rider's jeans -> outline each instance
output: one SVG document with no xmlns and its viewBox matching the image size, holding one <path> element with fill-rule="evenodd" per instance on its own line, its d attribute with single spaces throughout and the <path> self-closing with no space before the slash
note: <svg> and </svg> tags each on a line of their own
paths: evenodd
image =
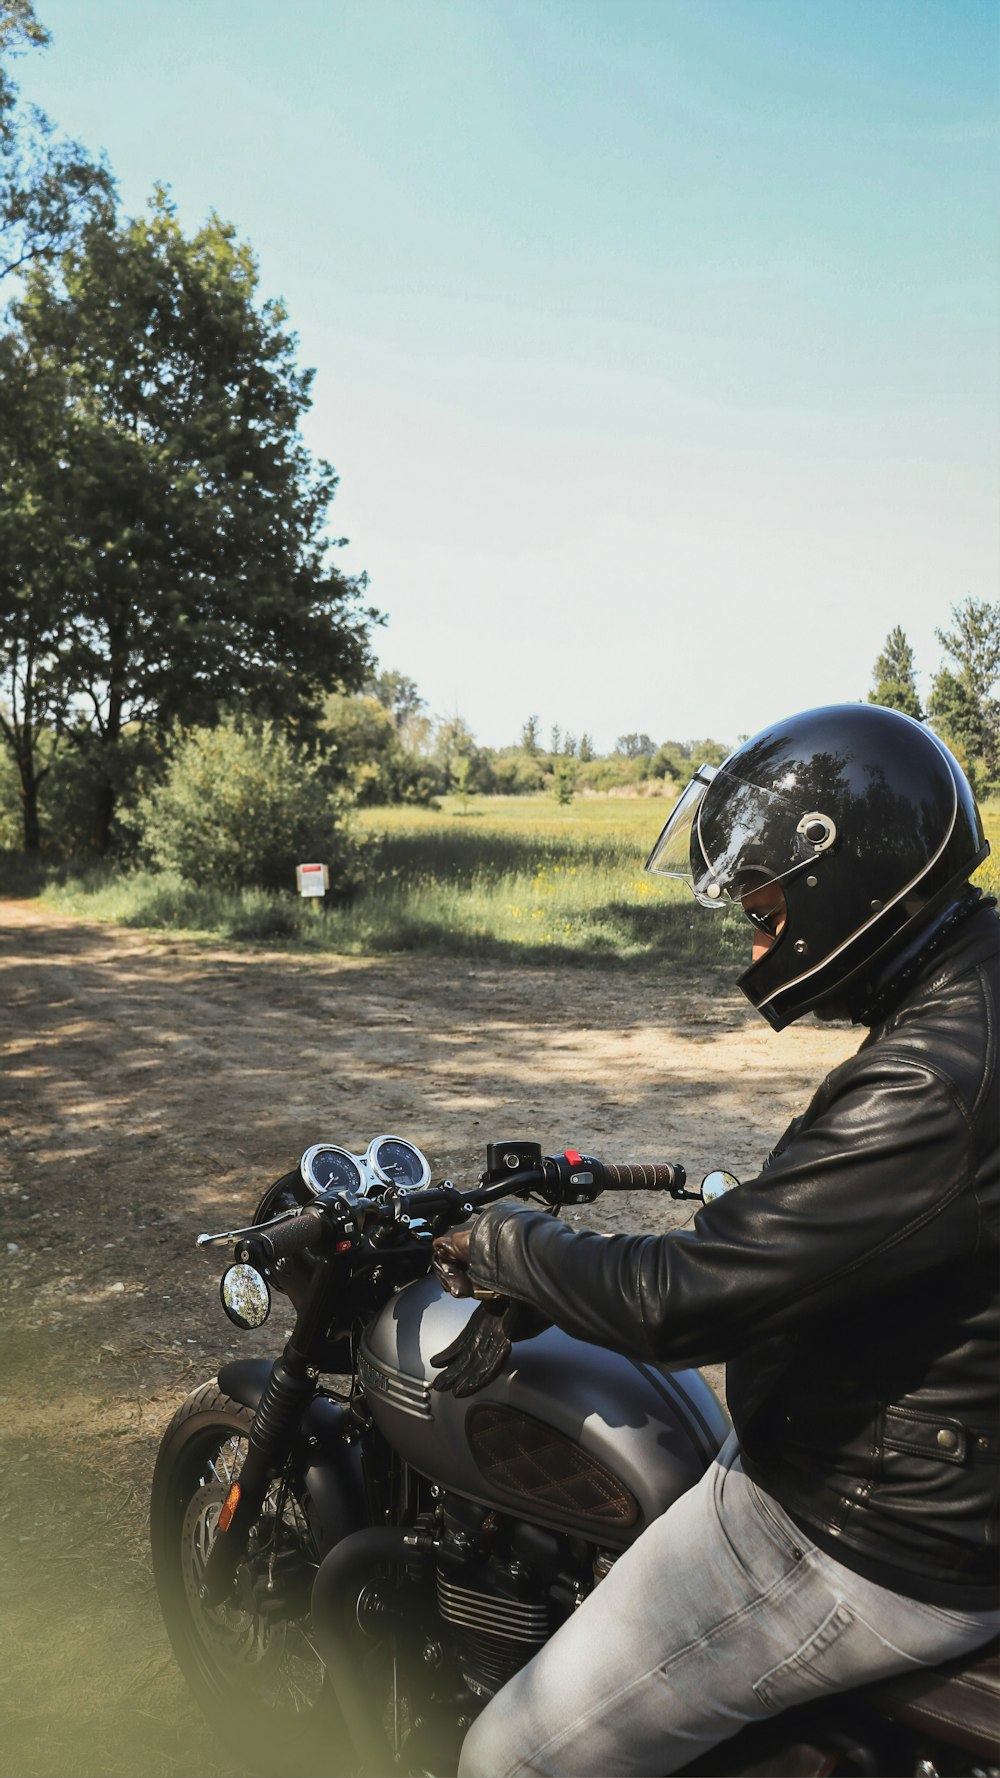
<svg viewBox="0 0 1000 1778">
<path fill-rule="evenodd" d="M 815 1548 L 780 1508 L 744 1475 L 735 1438 L 730 1439 L 701 1482 L 651 1525 L 535 1658 L 492 1700 L 469 1732 L 461 1755 L 460 1778 L 511 1778 L 539 1774 L 602 1778 L 673 1773 L 752 1721 L 833 1692 L 970 1651 L 1000 1629 L 1000 1611 L 962 1612 L 914 1602 L 861 1578 Z"/>
</svg>

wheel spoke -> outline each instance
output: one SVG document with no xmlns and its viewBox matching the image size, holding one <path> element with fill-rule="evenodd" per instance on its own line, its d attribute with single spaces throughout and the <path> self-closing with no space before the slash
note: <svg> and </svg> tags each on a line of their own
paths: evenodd
<svg viewBox="0 0 1000 1778">
<path fill-rule="evenodd" d="M 225 1496 L 240 1471 L 246 1451 L 246 1438 L 216 1430 L 213 1443 L 202 1443 L 187 1472 L 191 1478 L 180 1528 L 180 1554 L 192 1649 L 211 1689 L 221 1697 L 238 1692 L 242 1710 L 256 1697 L 257 1707 L 273 1720 L 276 1715 L 304 1719 L 317 1705 L 325 1686 L 325 1667 L 305 1623 L 271 1617 L 254 1606 L 250 1592 L 237 1592 L 243 1602 L 209 1606 L 201 1597 L 207 1562 L 217 1534 L 218 1519 Z M 295 1552 L 305 1571 L 317 1571 L 319 1558 L 303 1508 L 291 1490 L 274 1481 L 265 1498 L 259 1557 L 250 1556 L 251 1569 L 263 1574 L 274 1557 Z"/>
</svg>

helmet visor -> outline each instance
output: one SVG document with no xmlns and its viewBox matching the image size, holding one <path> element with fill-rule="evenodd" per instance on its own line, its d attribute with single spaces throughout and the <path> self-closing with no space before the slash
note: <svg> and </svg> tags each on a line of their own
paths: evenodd
<svg viewBox="0 0 1000 1778">
<path fill-rule="evenodd" d="M 835 831 L 825 817 L 804 815 L 789 792 L 762 789 L 726 771 L 724 794 L 712 796 L 706 809 L 706 796 L 717 775 L 715 767 L 702 765 L 680 796 L 646 862 L 645 869 L 683 881 L 702 905 L 713 909 L 739 900 L 749 891 L 783 879 L 810 859 L 821 848 L 805 839 L 806 824 L 814 819 L 826 824 L 823 831 Z"/>
<path fill-rule="evenodd" d="M 716 775 L 716 768 L 703 763 L 680 795 L 645 863 L 645 870 L 681 880 L 697 895 L 692 864 L 692 838 L 695 833 L 698 815 L 708 787 Z M 718 897 L 713 897 L 706 905 L 718 906 Z"/>
</svg>

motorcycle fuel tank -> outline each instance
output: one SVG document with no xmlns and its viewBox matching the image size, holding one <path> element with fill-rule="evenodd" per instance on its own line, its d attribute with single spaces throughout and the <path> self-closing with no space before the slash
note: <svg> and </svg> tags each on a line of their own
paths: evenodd
<svg viewBox="0 0 1000 1778">
<path fill-rule="evenodd" d="M 386 1304 L 366 1331 L 359 1353 L 359 1374 L 375 1424 L 407 1463 L 428 1479 L 486 1505 L 623 1548 L 699 1478 L 729 1432 L 728 1416 L 697 1371 L 670 1372 L 575 1339 L 555 1328 L 514 1346 L 508 1367 L 485 1388 L 465 1400 L 430 1388 L 438 1372 L 429 1360 L 457 1337 L 477 1303 L 450 1298 L 431 1275 L 410 1285 Z"/>
</svg>

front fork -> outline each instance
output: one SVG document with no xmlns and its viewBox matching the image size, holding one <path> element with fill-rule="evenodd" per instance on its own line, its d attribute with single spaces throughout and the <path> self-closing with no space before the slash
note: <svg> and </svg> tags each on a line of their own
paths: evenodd
<svg viewBox="0 0 1000 1778">
<path fill-rule="evenodd" d="M 218 1606 L 231 1591 L 237 1568 L 245 1553 L 251 1529 L 259 1517 L 270 1485 L 284 1470 L 297 1426 L 316 1392 L 316 1372 L 289 1364 L 290 1347 L 275 1363 L 259 1403 L 249 1435 L 248 1449 L 239 1474 L 227 1493 L 217 1525 L 217 1533 L 205 1566 L 202 1596 L 208 1606 Z"/>
<path fill-rule="evenodd" d="M 236 1572 L 246 1552 L 250 1532 L 259 1517 L 270 1485 L 283 1474 L 298 1426 L 315 1395 L 319 1373 L 310 1355 L 318 1350 L 329 1320 L 330 1284 L 335 1262 L 325 1257 L 316 1263 L 313 1281 L 288 1344 L 274 1364 L 257 1408 L 249 1435 L 248 1450 L 239 1474 L 226 1495 L 217 1525 L 217 1533 L 205 1567 L 201 1597 L 208 1606 L 218 1606 L 231 1591 Z"/>
</svg>

